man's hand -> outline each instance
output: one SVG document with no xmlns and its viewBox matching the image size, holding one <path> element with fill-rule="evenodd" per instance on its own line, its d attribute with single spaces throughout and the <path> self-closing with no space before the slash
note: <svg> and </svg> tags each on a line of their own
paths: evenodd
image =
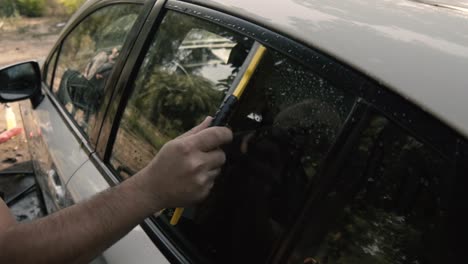
<svg viewBox="0 0 468 264">
<path fill-rule="evenodd" d="M 182 207 L 190 205 L 203 200 L 209 193 L 214 183 L 214 181 L 226 159 L 225 154 L 219 147 L 232 141 L 232 133 L 230 129 L 223 127 L 208 127 L 212 120 L 209 116 L 201 124 L 186 133 L 167 143 L 150 163 L 150 164 L 130 179 L 144 195 L 150 203 L 153 210 L 157 211 L 163 208 Z"/>
</svg>

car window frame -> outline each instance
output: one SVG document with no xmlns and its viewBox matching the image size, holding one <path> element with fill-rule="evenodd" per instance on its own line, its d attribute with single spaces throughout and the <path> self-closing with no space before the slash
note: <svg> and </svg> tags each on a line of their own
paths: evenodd
<svg viewBox="0 0 468 264">
<path fill-rule="evenodd" d="M 59 38 L 51 50 L 42 69 L 43 82 L 42 80 L 43 91 L 48 97 L 68 127 L 69 127 L 88 155 L 94 152 L 98 141 L 102 120 L 96 117 L 96 127 L 88 136 L 81 130 L 76 122 L 69 114 L 62 103 L 58 99 L 56 95 L 52 92 L 52 87 L 48 86 L 46 77 L 52 72 L 52 85 L 55 78 L 55 75 L 63 44 L 79 25 L 100 9 L 116 5 L 127 4 L 133 4 L 142 6 L 142 10 L 139 15 L 125 41 L 122 47 L 121 54 L 121 58 L 119 58 L 105 87 L 106 94 L 114 92 L 113 88 L 130 52 L 130 50 L 138 36 L 139 31 L 145 22 L 145 12 L 144 4 L 149 5 L 152 1 L 136 0 L 103 0 L 95 3 L 88 7 L 75 18 L 70 23 L 63 31 Z M 101 113 L 107 109 L 107 104 L 103 103 L 98 113 Z M 58 54 L 53 62 L 54 54 Z M 52 68 L 48 67 L 53 64 Z"/>
<path fill-rule="evenodd" d="M 457 143 L 457 138 L 463 138 L 453 130 L 425 111 L 363 73 L 340 61 L 325 52 L 317 50 L 302 43 L 281 32 L 277 32 L 242 18 L 233 16 L 225 12 L 183 1 L 175 0 L 157 1 L 151 15 L 148 18 L 148 24 L 143 28 L 131 57 L 122 72 L 118 87 L 108 100 L 119 102 L 106 112 L 96 152 L 92 156 L 92 160 L 106 176 L 111 186 L 120 183 L 119 179 L 110 168 L 109 161 L 119 124 L 140 65 L 165 14 L 169 10 L 175 11 L 204 19 L 219 25 L 230 28 L 259 42 L 264 45 L 277 51 L 312 70 L 341 89 L 345 88 L 359 99 L 345 124 L 341 133 L 348 135 L 357 133 L 364 129 L 362 125 L 370 109 L 375 109 L 394 122 L 425 143 L 430 145 L 445 156 L 452 156 Z M 141 225 L 146 232 L 170 262 L 185 263 L 190 261 L 170 240 L 163 235 L 155 221 L 154 217 L 150 217 Z M 273 264 L 283 262 L 291 241 L 288 237 L 270 260 Z M 331 151 L 329 155 L 335 155 L 342 150 L 344 138 L 340 137 Z M 451 143 L 442 142 L 440 135 L 445 135 Z M 348 148 L 357 143 L 356 139 L 350 141 Z M 320 70 L 327 66 L 326 77 Z M 324 166 L 334 163 L 329 160 Z M 304 206 L 303 210 L 308 210 L 309 206 Z M 433 129 L 428 132 L 428 127 Z"/>
</svg>

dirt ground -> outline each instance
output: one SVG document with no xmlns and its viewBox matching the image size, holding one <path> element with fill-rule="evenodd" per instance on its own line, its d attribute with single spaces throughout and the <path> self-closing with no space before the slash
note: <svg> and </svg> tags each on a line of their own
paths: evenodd
<svg viewBox="0 0 468 264">
<path fill-rule="evenodd" d="M 20 61 L 31 60 L 43 61 L 56 41 L 64 23 L 60 18 L 0 18 L 0 68 Z M 27 164 L 30 159 L 26 138 L 24 133 L 0 145 L 0 171 L 13 167 L 17 169 L 25 170 L 29 168 L 18 168 L 18 164 Z M 6 131 L 5 104 L 0 105 L 0 133 Z M 13 109 L 18 127 L 22 127 L 22 123 L 19 108 L 17 103 L 10 104 Z"/>
<path fill-rule="evenodd" d="M 3 66 L 21 61 L 32 59 L 42 61 L 56 41 L 60 32 L 64 25 L 63 21 L 57 18 L 15 18 L 1 19 L 0 17 L 0 66 Z"/>
</svg>

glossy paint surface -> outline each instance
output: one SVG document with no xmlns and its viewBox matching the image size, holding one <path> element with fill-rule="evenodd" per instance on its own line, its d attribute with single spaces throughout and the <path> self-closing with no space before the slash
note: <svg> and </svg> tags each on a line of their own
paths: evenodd
<svg viewBox="0 0 468 264">
<path fill-rule="evenodd" d="M 25 101 L 21 102 L 21 110 L 25 132 L 28 137 L 28 143 L 37 180 L 40 185 L 45 197 L 47 210 L 51 212 L 61 208 L 71 203 L 66 191 L 66 185 L 73 175 L 76 170 L 89 158 L 80 145 L 80 143 L 66 124 L 47 95 L 44 100 L 36 109 L 32 110 L 30 101 Z"/>
</svg>

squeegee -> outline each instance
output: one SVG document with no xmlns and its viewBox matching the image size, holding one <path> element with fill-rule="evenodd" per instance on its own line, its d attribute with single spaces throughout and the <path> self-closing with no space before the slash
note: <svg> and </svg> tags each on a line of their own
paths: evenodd
<svg viewBox="0 0 468 264">
<path fill-rule="evenodd" d="M 250 51 L 239 72 L 242 74 L 237 75 L 233 82 L 226 98 L 215 115 L 209 127 L 218 126 L 222 126 L 226 125 L 226 123 L 231 113 L 241 98 L 244 92 L 254 73 L 262 59 L 266 51 L 266 49 L 261 43 L 255 42 Z M 170 222 L 171 225 L 176 225 L 179 221 L 183 213 L 184 208 L 176 208 Z"/>
</svg>

